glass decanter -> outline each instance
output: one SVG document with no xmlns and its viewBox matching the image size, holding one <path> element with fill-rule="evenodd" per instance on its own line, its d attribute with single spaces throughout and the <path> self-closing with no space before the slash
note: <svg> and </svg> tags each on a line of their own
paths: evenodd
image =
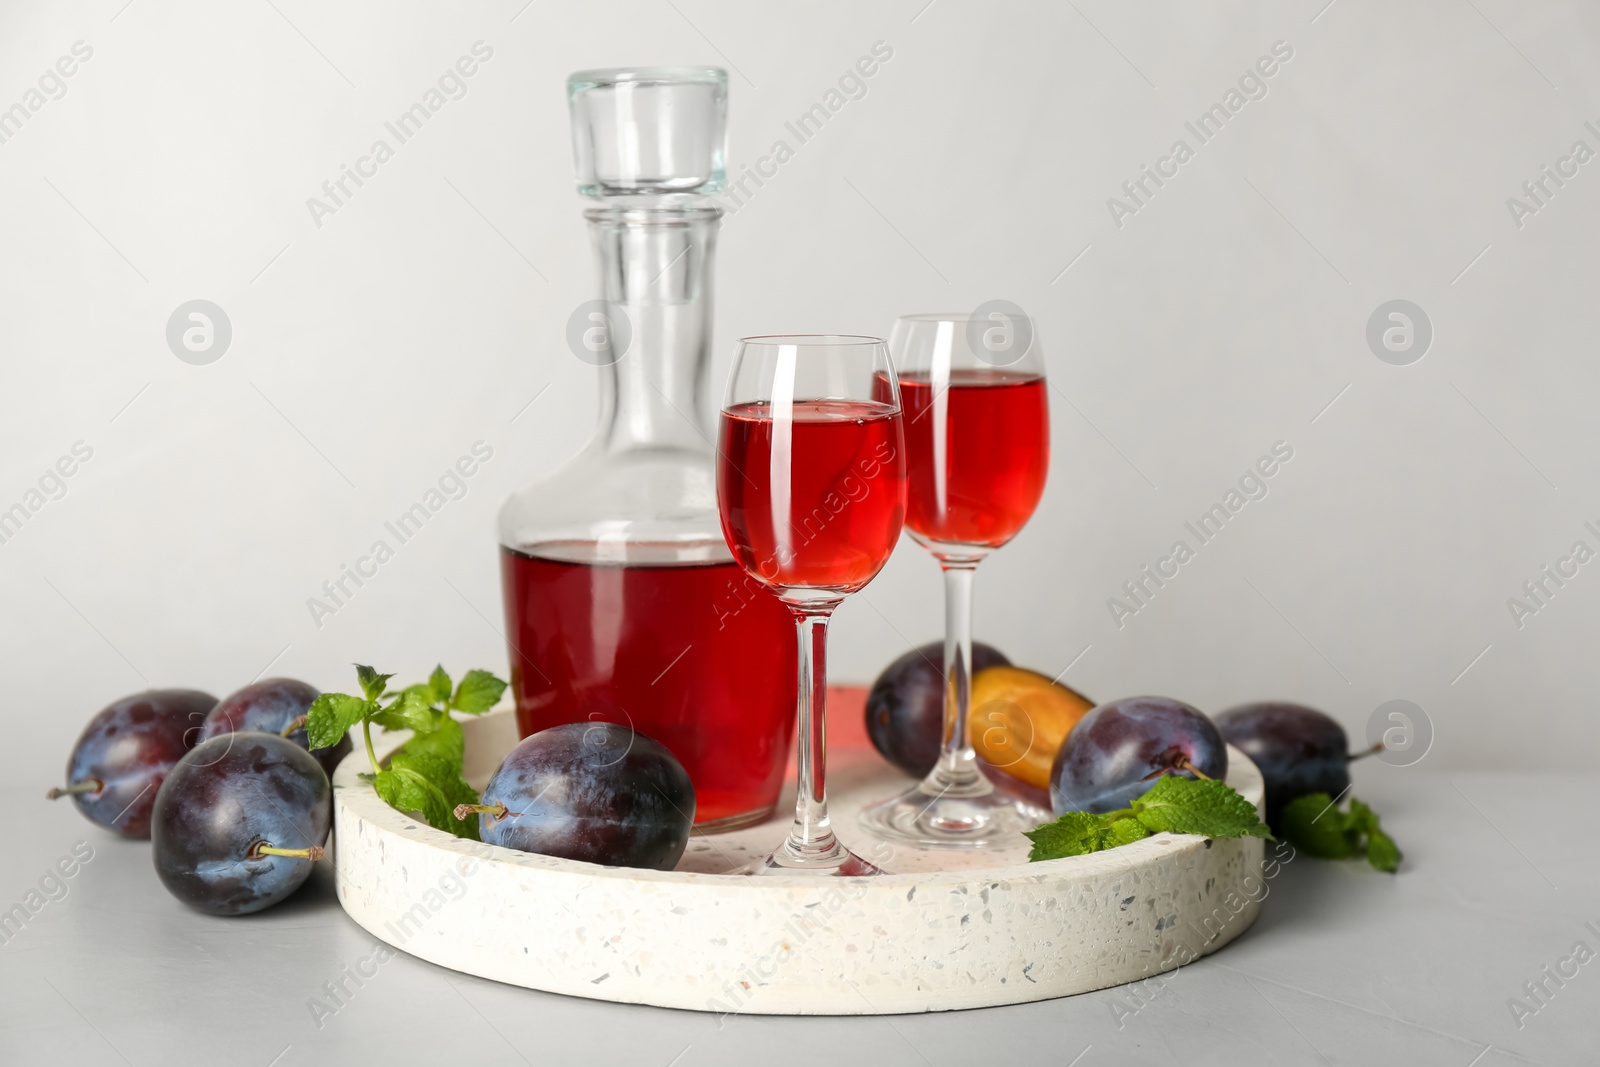
<svg viewBox="0 0 1600 1067">
<path fill-rule="evenodd" d="M 510 495 L 499 515 L 502 575 L 513 688 L 520 735 L 575 721 L 615 722 L 661 742 L 684 764 L 696 789 L 696 830 L 726 829 L 763 820 L 777 803 L 794 728 L 797 654 L 788 610 L 734 562 L 721 532 L 707 392 L 712 318 L 711 271 L 721 208 L 708 198 L 724 186 L 727 73 L 709 68 L 643 68 L 578 72 L 568 82 L 579 193 L 599 201 L 585 213 L 599 265 L 599 299 L 581 308 L 568 335 L 573 352 L 601 369 L 599 432 L 587 448 L 558 472 Z"/>
</svg>

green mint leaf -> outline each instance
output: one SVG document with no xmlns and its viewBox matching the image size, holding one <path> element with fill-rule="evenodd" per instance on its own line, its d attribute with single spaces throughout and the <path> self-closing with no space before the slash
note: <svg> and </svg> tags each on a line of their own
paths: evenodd
<svg viewBox="0 0 1600 1067">
<path fill-rule="evenodd" d="M 1117 818 L 1100 832 L 1100 848 L 1105 849 L 1116 847 L 1151 836 L 1150 832 L 1135 818 Z"/>
<path fill-rule="evenodd" d="M 345 736 L 348 730 L 378 709 L 374 702 L 345 694 L 327 693 L 319 696 L 308 709 L 306 728 L 309 748 L 315 750 L 332 746 Z"/>
<path fill-rule="evenodd" d="M 1350 816 L 1352 822 L 1359 822 L 1367 835 L 1366 856 L 1371 866 L 1380 871 L 1391 873 L 1397 871 L 1403 857 L 1396 843 L 1381 829 L 1379 816 L 1368 806 L 1352 796 Z"/>
<path fill-rule="evenodd" d="M 428 733 L 436 729 L 436 715 L 428 700 L 429 691 L 427 686 L 413 686 L 404 690 L 386 707 L 372 716 L 372 721 L 388 730 L 409 729 L 420 734 Z"/>
<path fill-rule="evenodd" d="M 414 754 L 430 756 L 444 761 L 450 767 L 453 774 L 459 777 L 462 772 L 464 757 L 464 736 L 461 724 L 446 715 L 439 717 L 436 728 L 430 732 L 416 735 L 405 744 L 405 750 Z"/>
<path fill-rule="evenodd" d="M 444 704 L 449 701 L 452 690 L 452 681 L 441 665 L 437 665 L 431 674 L 428 681 L 431 697 L 431 703 Z"/>
<path fill-rule="evenodd" d="M 446 793 L 453 809 L 457 804 L 476 804 L 479 800 L 479 794 L 458 774 L 439 783 Z M 476 826 L 478 820 L 474 817 L 469 817 L 467 821 Z"/>
<path fill-rule="evenodd" d="M 1379 819 L 1374 810 L 1357 798 L 1350 796 L 1347 823 L 1350 829 L 1363 834 L 1379 827 Z"/>
<path fill-rule="evenodd" d="M 371 715 L 371 722 L 385 730 L 394 731 L 410 728 L 405 721 L 387 710 L 381 710 Z"/>
<path fill-rule="evenodd" d="M 417 808 L 432 826 L 472 840 L 479 840 L 478 819 L 474 816 L 462 821 L 455 819 L 452 812 L 457 804 L 477 804 L 478 794 L 463 779 L 464 734 L 460 724 L 446 715 L 432 713 L 439 716 L 437 727 L 430 732 L 414 735 L 390 761 L 390 767 L 418 774 L 443 797 L 445 807 L 434 809 Z"/>
<path fill-rule="evenodd" d="M 458 775 L 457 769 L 451 766 L 449 761 L 429 752 L 421 751 L 412 751 L 409 743 L 396 752 L 388 762 L 391 769 L 408 769 L 418 773 L 442 789 L 443 782 Z"/>
<path fill-rule="evenodd" d="M 1296 798 L 1285 805 L 1279 820 L 1284 837 L 1296 848 L 1318 858 L 1331 859 L 1345 859 L 1355 854 L 1359 847 L 1360 828 L 1351 826 L 1349 816 L 1334 806 L 1334 799 L 1326 793 L 1315 793 Z"/>
<path fill-rule="evenodd" d="M 400 761 L 398 754 L 389 768 L 380 772 L 375 776 L 373 784 L 380 797 L 393 808 L 402 812 L 419 814 L 430 826 L 449 831 L 454 820 L 450 805 L 444 792 L 425 775 L 411 767 L 393 764 Z"/>
<path fill-rule="evenodd" d="M 422 812 L 430 825 L 463 837 L 477 840 L 477 819 L 457 820 L 452 812 L 458 803 L 477 803 L 478 795 L 461 779 L 459 764 L 454 765 L 447 759 L 426 750 L 412 751 L 411 741 L 390 759 L 390 770 L 419 780 L 426 785 L 413 799 L 420 798 L 425 793 L 430 805 L 414 809 Z"/>
<path fill-rule="evenodd" d="M 492 709 L 499 701 L 508 684 L 487 671 L 475 669 L 468 671 L 457 688 L 450 707 L 471 714 L 479 714 Z"/>
<path fill-rule="evenodd" d="M 371 701 L 377 701 L 382 699 L 388 680 L 394 676 L 390 674 L 378 674 L 372 667 L 360 664 L 356 665 L 360 686 L 367 699 Z"/>
<path fill-rule="evenodd" d="M 1270 829 L 1258 818 L 1255 806 L 1221 780 L 1202 780 L 1168 774 L 1157 780 L 1152 788 L 1133 802 L 1134 817 L 1149 831 L 1194 834 L 1215 838 L 1230 838 L 1248 836 L 1271 839 Z"/>
<path fill-rule="evenodd" d="M 1368 834 L 1366 855 L 1371 866 L 1380 871 L 1391 873 L 1396 872 L 1402 860 L 1403 856 L 1395 842 L 1382 829 L 1374 828 Z"/>
<path fill-rule="evenodd" d="M 481 840 L 479 833 L 480 821 L 475 813 L 464 820 L 455 820 L 453 813 L 456 806 L 462 804 L 478 804 L 480 795 L 461 777 L 457 776 L 439 783 L 452 812 L 452 821 L 449 829 L 456 836 L 476 841 Z"/>
<path fill-rule="evenodd" d="M 434 704 L 432 686 L 425 682 L 405 687 L 395 694 L 396 698 L 408 695 L 414 700 L 424 705 L 430 706 Z"/>
<path fill-rule="evenodd" d="M 1031 862 L 1093 853 L 1102 849 L 1101 834 L 1106 825 L 1106 817 L 1083 812 L 1066 812 L 1053 821 L 1023 834 L 1034 843 L 1028 857 Z"/>
</svg>

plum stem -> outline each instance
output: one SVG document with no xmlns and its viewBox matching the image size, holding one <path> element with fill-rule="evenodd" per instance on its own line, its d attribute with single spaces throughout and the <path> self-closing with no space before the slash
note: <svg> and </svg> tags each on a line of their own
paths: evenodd
<svg viewBox="0 0 1600 1067">
<path fill-rule="evenodd" d="M 455 819 L 464 820 L 473 813 L 490 815 L 496 823 L 513 814 L 524 814 L 510 812 L 503 802 L 498 801 L 491 805 L 478 804 L 460 804 L 455 807 L 453 812 Z"/>
<path fill-rule="evenodd" d="M 313 861 L 321 860 L 326 852 L 321 845 L 315 845 L 299 849 L 290 849 L 280 848 L 263 843 L 257 843 L 250 851 L 250 858 L 259 858 L 263 856 L 276 856 L 307 859 Z"/>
<path fill-rule="evenodd" d="M 293 720 L 281 731 L 279 736 L 283 738 L 288 738 L 290 734 L 304 727 L 308 720 L 308 715 L 300 715 Z"/>
<path fill-rule="evenodd" d="M 1142 777 L 1140 782 L 1149 781 L 1161 778 L 1176 771 L 1187 771 L 1193 774 L 1200 780 L 1211 780 L 1211 778 L 1191 762 L 1187 756 L 1180 755 L 1171 766 L 1159 768 Z"/>
<path fill-rule="evenodd" d="M 1347 756 L 1347 762 L 1353 762 L 1384 751 L 1386 747 L 1383 741 L 1380 740 L 1369 748 L 1357 753 Z"/>
<path fill-rule="evenodd" d="M 103 791 L 105 785 L 100 779 L 89 778 L 62 788 L 51 788 L 46 795 L 47 799 L 54 800 L 64 796 Z"/>
</svg>

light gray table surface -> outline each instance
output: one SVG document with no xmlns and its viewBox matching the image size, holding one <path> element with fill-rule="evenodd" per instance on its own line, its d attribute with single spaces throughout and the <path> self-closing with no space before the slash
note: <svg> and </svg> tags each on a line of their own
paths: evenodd
<svg viewBox="0 0 1600 1067">
<path fill-rule="evenodd" d="M 1295 858 L 1271 881 L 1260 920 L 1232 946 L 1171 974 L 1141 1007 L 1127 987 L 1012 1007 L 910 1016 L 840 1018 L 732 1016 L 610 1004 L 518 989 L 461 975 L 401 954 L 352 991 L 336 1013 L 317 1019 L 308 1004 L 376 944 L 339 909 L 327 862 L 294 899 L 255 917 L 219 920 L 191 912 L 167 895 L 155 877 L 146 843 L 116 840 L 29 785 L 0 789 L 0 908 L 20 902 L 75 847 L 94 856 L 50 890 L 53 897 L 0 947 L 0 1065 L 92 1065 L 470 1065 L 627 1064 L 684 1067 L 700 1064 L 1046 1065 L 1159 1064 L 1433 1064 L 1437 1065 L 1600 1064 L 1600 956 L 1580 966 L 1572 955 L 1579 941 L 1600 954 L 1600 857 L 1594 813 L 1600 776 L 1441 772 L 1373 767 L 1357 776 L 1357 792 L 1379 809 L 1407 856 L 1399 876 L 1382 875 L 1358 864 Z M 1542 1004 L 1530 999 L 1523 985 L 1542 980 L 1549 993 Z M 1511 997 L 1539 1010 L 1515 1020 Z M 1571 978 L 1549 979 L 1564 959 Z"/>
</svg>

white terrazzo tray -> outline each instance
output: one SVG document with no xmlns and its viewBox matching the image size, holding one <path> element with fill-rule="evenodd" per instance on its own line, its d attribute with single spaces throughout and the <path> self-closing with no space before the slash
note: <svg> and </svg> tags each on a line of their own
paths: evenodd
<svg viewBox="0 0 1600 1067">
<path fill-rule="evenodd" d="M 741 877 L 721 874 L 769 850 L 787 830 L 793 787 L 766 824 L 692 840 L 676 871 L 667 872 L 601 867 L 460 840 L 391 809 L 357 775 L 367 763 L 359 745 L 333 776 L 338 897 L 352 919 L 386 943 L 441 966 L 505 983 L 595 999 L 725 1013 L 800 1014 L 908 1013 L 1010 1004 L 1063 996 L 1142 979 L 1215 951 L 1251 926 L 1259 907 L 1263 842 L 1162 834 L 1100 854 L 1029 864 L 1025 838 L 1013 849 L 966 853 L 913 850 L 870 839 L 855 821 L 860 808 L 909 784 L 871 750 L 846 748 L 829 752 L 830 809 L 845 842 L 892 873 L 875 878 Z M 516 741 L 514 715 L 505 709 L 465 723 L 468 779 L 480 787 Z M 1247 758 L 1230 747 L 1228 783 L 1260 806 L 1263 780 Z M 382 738 L 380 759 L 402 739 Z"/>
</svg>

